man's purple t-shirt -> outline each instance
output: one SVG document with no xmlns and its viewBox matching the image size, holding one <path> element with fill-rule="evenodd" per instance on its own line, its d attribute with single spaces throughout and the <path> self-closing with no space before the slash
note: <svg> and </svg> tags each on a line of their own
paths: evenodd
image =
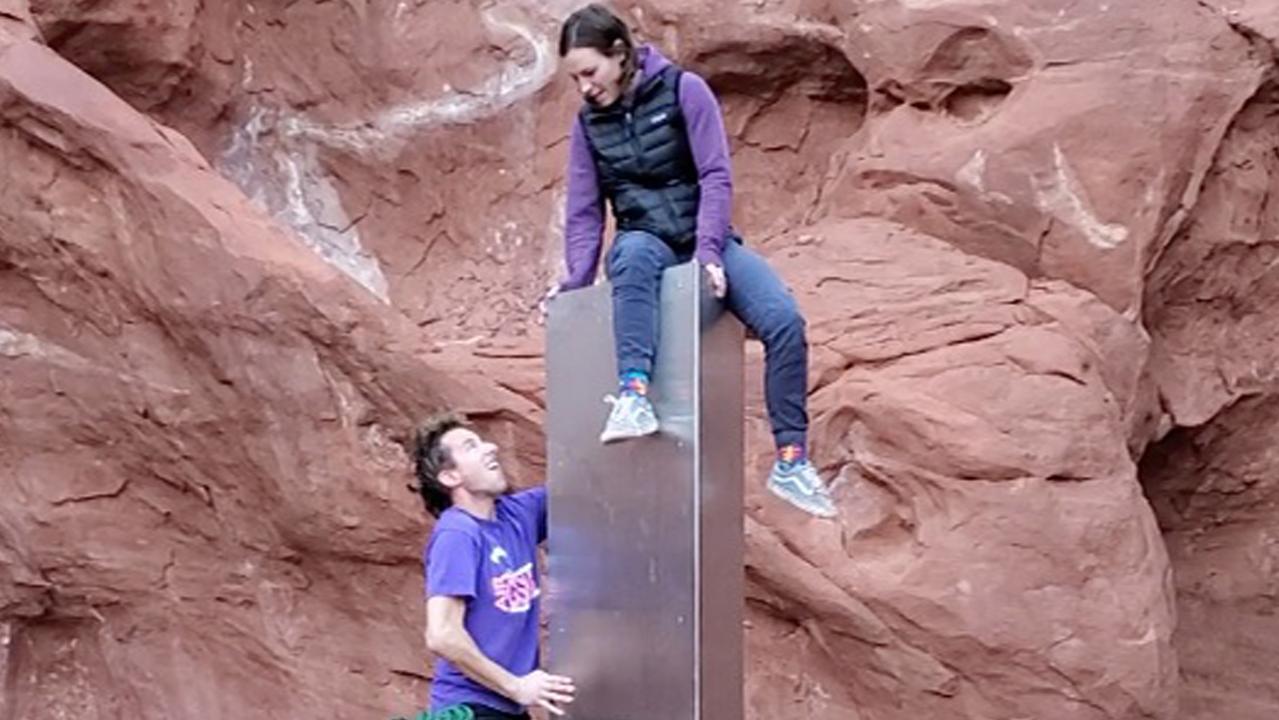
<svg viewBox="0 0 1279 720">
<path fill-rule="evenodd" d="M 537 488 L 497 498 L 494 520 L 479 519 L 456 507 L 447 509 L 439 517 L 426 547 L 426 596 L 457 596 L 466 600 L 465 626 L 483 654 L 518 677 L 537 669 L 540 592 L 536 548 L 546 537 L 546 489 Z M 442 658 L 437 660 L 431 692 L 432 712 L 461 703 L 479 704 L 508 713 L 524 712 L 521 706 L 465 676 L 457 667 Z"/>
</svg>

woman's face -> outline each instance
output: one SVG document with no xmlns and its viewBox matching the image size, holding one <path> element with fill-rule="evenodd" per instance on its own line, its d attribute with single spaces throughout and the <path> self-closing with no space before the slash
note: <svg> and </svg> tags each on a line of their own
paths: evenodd
<svg viewBox="0 0 1279 720">
<path fill-rule="evenodd" d="M 623 51 L 612 55 L 607 55 L 594 48 L 573 48 L 564 57 L 564 64 L 578 91 L 586 102 L 596 107 L 608 107 L 618 100 L 622 94 L 623 61 L 626 55 Z"/>
</svg>

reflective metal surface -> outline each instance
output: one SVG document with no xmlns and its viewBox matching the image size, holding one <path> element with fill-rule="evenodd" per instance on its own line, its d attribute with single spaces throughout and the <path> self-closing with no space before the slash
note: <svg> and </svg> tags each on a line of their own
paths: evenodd
<svg viewBox="0 0 1279 720">
<path fill-rule="evenodd" d="M 597 441 L 609 409 L 602 397 L 616 391 L 610 288 L 606 284 L 562 295 L 553 302 L 548 323 L 548 480 L 550 491 L 549 573 L 546 579 L 550 632 L 547 668 L 574 677 L 580 693 L 568 716 L 576 720 L 742 720 L 742 705 L 742 332 L 740 324 L 702 289 L 695 263 L 668 269 L 662 284 L 660 344 L 650 392 L 662 427 L 658 435 L 604 446 Z"/>
<path fill-rule="evenodd" d="M 700 305 L 701 329 L 699 348 L 700 405 L 696 413 L 699 438 L 697 455 L 699 489 L 697 501 L 701 526 L 698 531 L 699 566 L 696 572 L 700 602 L 699 633 L 699 720 L 740 720 L 744 717 L 743 680 L 744 559 L 743 490 L 744 423 L 743 360 L 744 331 L 736 318 L 724 311 L 722 305 L 703 292 Z"/>
</svg>

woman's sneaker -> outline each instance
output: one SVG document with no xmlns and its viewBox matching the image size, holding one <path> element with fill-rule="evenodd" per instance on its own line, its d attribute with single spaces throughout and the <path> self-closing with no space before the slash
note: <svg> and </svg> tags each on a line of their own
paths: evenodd
<svg viewBox="0 0 1279 720">
<path fill-rule="evenodd" d="M 654 434 L 659 430 L 659 424 L 651 403 L 645 396 L 633 393 L 623 393 L 620 397 L 606 396 L 605 401 L 613 405 L 600 439 L 601 443 L 607 443 Z"/>
<path fill-rule="evenodd" d="M 837 514 L 837 509 L 827 488 L 819 476 L 815 467 L 807 460 L 794 463 L 775 462 L 767 481 L 767 487 L 776 496 L 788 502 L 799 509 L 821 518 L 834 518 Z"/>
</svg>

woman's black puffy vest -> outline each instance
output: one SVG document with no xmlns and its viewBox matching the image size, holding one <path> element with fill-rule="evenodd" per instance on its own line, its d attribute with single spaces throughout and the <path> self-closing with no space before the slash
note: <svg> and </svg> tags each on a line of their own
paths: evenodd
<svg viewBox="0 0 1279 720">
<path fill-rule="evenodd" d="M 643 78 L 630 103 L 625 99 L 608 108 L 598 109 L 588 106 L 582 110 L 582 121 L 595 163 L 602 193 L 611 203 L 619 231 L 642 230 L 654 234 L 678 250 L 691 249 L 695 242 L 699 196 L 698 174 L 679 104 L 680 69 L 672 64 L 653 77 Z"/>
</svg>

